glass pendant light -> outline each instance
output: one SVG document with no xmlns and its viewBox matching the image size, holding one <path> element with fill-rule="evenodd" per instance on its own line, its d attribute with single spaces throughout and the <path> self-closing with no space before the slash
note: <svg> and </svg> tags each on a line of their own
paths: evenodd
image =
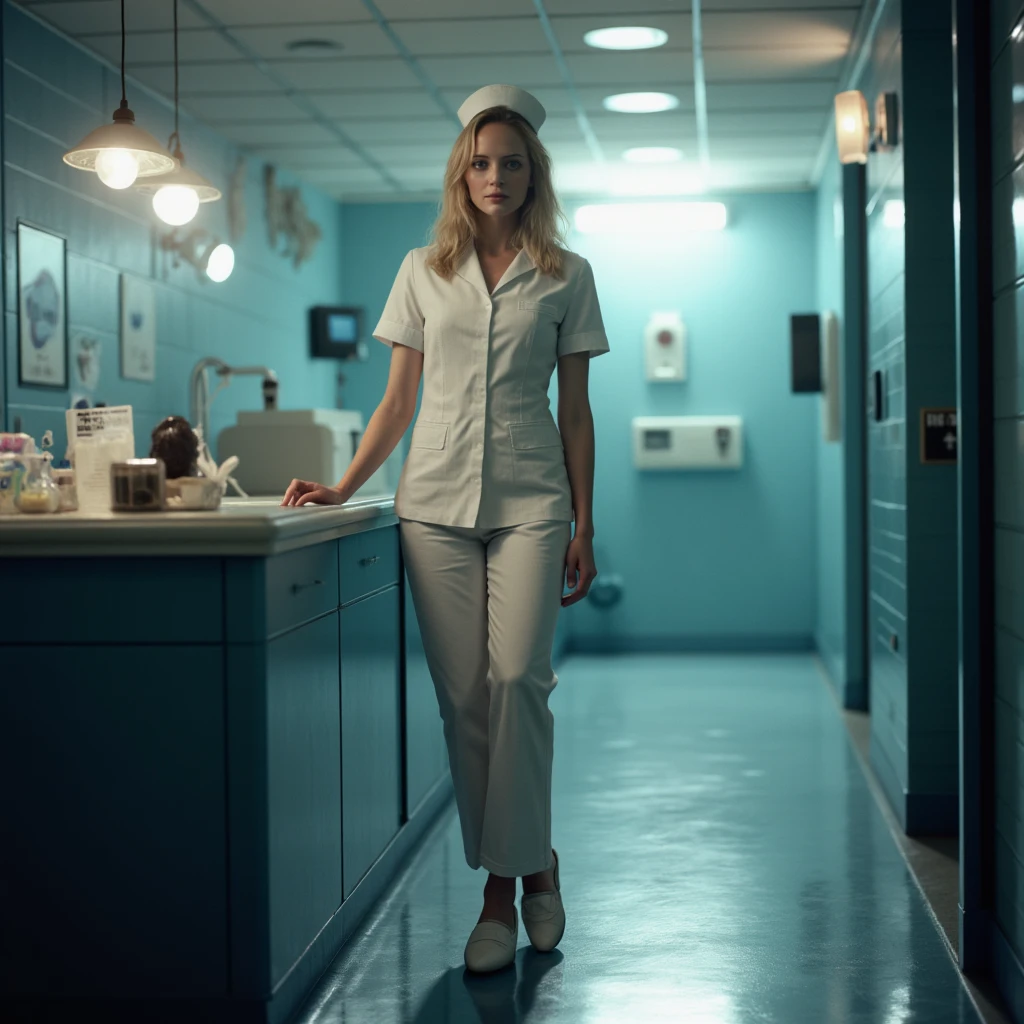
<svg viewBox="0 0 1024 1024">
<path fill-rule="evenodd" d="M 139 184 L 138 191 L 152 196 L 153 209 L 162 221 L 173 226 L 182 226 L 194 219 L 200 204 L 217 200 L 221 197 L 221 192 L 203 177 L 185 165 L 179 136 L 178 55 L 178 16 L 177 0 L 173 0 L 174 14 L 174 130 L 169 140 L 168 146 L 178 163 L 177 167 L 165 174 L 150 178 Z"/>
<path fill-rule="evenodd" d="M 135 125 L 134 114 L 127 105 L 125 82 L 125 31 L 124 0 L 121 0 L 121 73 L 122 95 L 120 106 L 113 114 L 113 123 L 94 130 L 63 156 L 64 163 L 77 169 L 95 172 L 103 183 L 114 190 L 129 188 L 138 178 L 166 173 L 176 166 L 175 158 L 152 135 Z"/>
</svg>

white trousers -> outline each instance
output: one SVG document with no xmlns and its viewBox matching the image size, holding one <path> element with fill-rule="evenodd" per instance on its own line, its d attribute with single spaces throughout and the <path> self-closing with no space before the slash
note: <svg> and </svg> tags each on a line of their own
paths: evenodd
<svg viewBox="0 0 1024 1024">
<path fill-rule="evenodd" d="M 467 863 L 509 878 L 531 874 L 551 868 L 551 782 L 553 747 L 553 718 L 547 700 L 557 681 L 551 661 L 571 526 L 568 522 L 544 521 L 491 530 L 443 526 L 402 519 L 400 527 L 404 561 L 443 722 Z"/>
</svg>

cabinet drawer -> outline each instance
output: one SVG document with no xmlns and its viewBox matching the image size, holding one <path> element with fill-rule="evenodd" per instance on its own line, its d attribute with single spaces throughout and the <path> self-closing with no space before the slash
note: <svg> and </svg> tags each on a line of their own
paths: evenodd
<svg viewBox="0 0 1024 1024">
<path fill-rule="evenodd" d="M 335 544 L 331 542 L 301 549 L 268 559 L 266 565 L 266 613 L 267 635 L 274 635 L 339 607 L 338 566 Z"/>
<path fill-rule="evenodd" d="M 398 528 L 394 526 L 370 530 L 341 539 L 338 546 L 340 573 L 340 585 L 341 603 L 345 605 L 368 594 L 398 582 L 400 574 Z"/>
</svg>

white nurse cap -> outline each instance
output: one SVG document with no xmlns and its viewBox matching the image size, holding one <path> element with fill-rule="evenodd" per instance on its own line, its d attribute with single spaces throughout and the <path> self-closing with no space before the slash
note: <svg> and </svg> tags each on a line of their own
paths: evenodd
<svg viewBox="0 0 1024 1024">
<path fill-rule="evenodd" d="M 546 117 L 545 109 L 533 95 L 518 87 L 507 85 L 489 85 L 478 90 L 466 99 L 458 111 L 458 117 L 465 128 L 475 116 L 488 109 L 501 106 L 507 107 L 519 114 L 529 123 L 535 132 L 538 132 Z"/>
</svg>

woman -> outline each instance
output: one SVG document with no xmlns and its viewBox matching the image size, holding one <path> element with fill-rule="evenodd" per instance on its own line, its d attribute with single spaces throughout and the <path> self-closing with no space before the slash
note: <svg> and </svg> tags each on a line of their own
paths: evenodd
<svg viewBox="0 0 1024 1024">
<path fill-rule="evenodd" d="M 556 683 L 551 656 L 558 610 L 585 597 L 596 574 L 592 544 L 594 437 L 588 394 L 588 358 L 608 349 L 589 263 L 561 247 L 549 158 L 536 133 L 546 114 L 534 96 L 511 86 L 490 86 L 471 95 L 458 112 L 464 128 L 451 151 L 433 244 L 406 255 L 373 337 L 393 347 L 387 388 L 348 470 L 337 488 L 295 479 L 283 504 L 344 503 L 392 453 L 413 419 L 421 375 L 424 394 L 395 501 L 406 570 L 442 717 L 468 864 L 488 869 L 483 909 L 465 949 L 466 966 L 475 971 L 495 970 L 513 962 L 518 934 L 516 878 L 523 878 L 522 918 L 534 948 L 549 952 L 559 943 L 565 926 L 557 859 L 550 837 L 553 722 L 547 699 Z M 558 427 L 550 413 L 547 391 L 558 364 Z M 563 577 L 571 593 L 563 598 Z"/>
</svg>

